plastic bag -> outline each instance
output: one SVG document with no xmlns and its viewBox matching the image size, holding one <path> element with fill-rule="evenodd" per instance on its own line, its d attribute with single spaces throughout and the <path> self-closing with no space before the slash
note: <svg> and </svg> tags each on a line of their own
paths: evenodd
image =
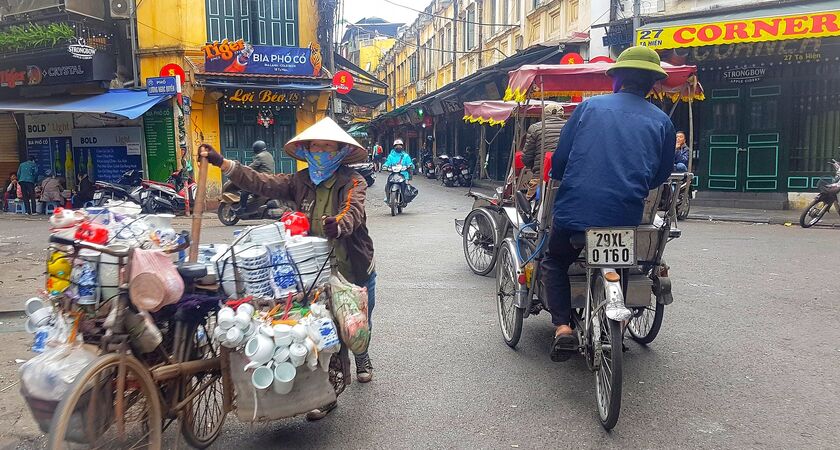
<svg viewBox="0 0 840 450">
<path fill-rule="evenodd" d="M 368 312 L 367 289 L 351 284 L 339 274 L 331 276 L 329 282 L 332 294 L 333 312 L 342 340 L 352 352 L 357 354 L 367 352 L 370 337 L 370 331 L 368 321 Z"/>
<path fill-rule="evenodd" d="M 60 401 L 72 385 L 79 373 L 87 366 L 97 358 L 96 354 L 80 346 L 63 345 L 48 350 L 23 364 L 19 370 L 23 386 L 30 395 L 39 399 L 46 400 Z"/>
<path fill-rule="evenodd" d="M 159 250 L 148 250 L 136 249 L 133 253 L 131 264 L 131 272 L 129 286 L 129 292 L 132 303 L 139 309 L 155 312 L 167 305 L 176 303 L 182 296 L 185 288 L 183 280 L 169 257 Z"/>
<path fill-rule="evenodd" d="M 417 188 L 412 185 L 406 185 L 405 189 L 406 203 L 408 203 L 414 200 L 417 196 L 419 192 Z"/>
</svg>

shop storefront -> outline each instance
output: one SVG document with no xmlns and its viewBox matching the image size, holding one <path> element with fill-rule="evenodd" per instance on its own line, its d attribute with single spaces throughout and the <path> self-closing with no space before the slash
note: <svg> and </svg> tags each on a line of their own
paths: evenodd
<svg viewBox="0 0 840 450">
<path fill-rule="evenodd" d="M 840 144 L 840 14 L 836 2 L 817 1 L 784 6 L 776 9 L 745 10 L 714 17 L 698 17 L 645 25 L 637 34 L 638 42 L 658 50 L 664 61 L 676 64 L 693 64 L 699 67 L 699 79 L 706 91 L 706 100 L 698 104 L 697 131 L 694 144 L 696 182 L 699 189 L 712 192 L 745 194 L 743 198 L 789 193 L 790 207 L 797 207 L 798 193 L 814 191 L 821 178 L 830 176 L 826 162 L 837 155 Z"/>
<path fill-rule="evenodd" d="M 301 168 L 300 163 L 286 155 L 281 147 L 298 132 L 312 124 L 326 113 L 331 91 L 330 80 L 323 77 L 320 50 L 315 46 L 308 48 L 252 45 L 242 40 L 231 42 L 225 41 L 206 44 L 202 49 L 202 56 L 187 58 L 195 77 L 191 118 L 194 148 L 198 142 L 208 142 L 219 147 L 225 157 L 249 164 L 253 159 L 252 145 L 255 140 L 264 140 L 275 159 L 276 172 L 281 173 L 293 173 Z M 211 170 L 210 193 L 221 183 L 221 174 Z"/>
<path fill-rule="evenodd" d="M 117 182 L 126 170 L 138 170 L 159 181 L 165 181 L 176 165 L 176 146 L 174 117 L 170 95 L 151 96 L 145 90 L 107 89 L 117 68 L 107 46 L 94 47 L 75 44 L 67 48 L 57 48 L 33 55 L 0 59 L 0 111 L 6 112 L 14 125 L 15 137 L 20 136 L 24 139 L 12 146 L 0 141 L 0 160 L 4 163 L 35 157 L 41 178 L 50 172 L 65 178 L 68 187 L 72 188 L 77 174 L 86 173 L 94 180 Z M 0 138 L 7 137 L 12 133 L 1 133 Z"/>
</svg>

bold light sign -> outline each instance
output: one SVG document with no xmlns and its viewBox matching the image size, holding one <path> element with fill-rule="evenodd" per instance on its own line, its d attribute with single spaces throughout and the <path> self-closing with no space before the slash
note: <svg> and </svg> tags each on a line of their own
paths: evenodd
<svg viewBox="0 0 840 450">
<path fill-rule="evenodd" d="M 840 10 L 836 11 L 729 21 L 672 26 L 637 31 L 637 44 L 656 49 L 666 49 L 752 42 L 762 42 L 784 40 L 840 36 Z"/>
</svg>

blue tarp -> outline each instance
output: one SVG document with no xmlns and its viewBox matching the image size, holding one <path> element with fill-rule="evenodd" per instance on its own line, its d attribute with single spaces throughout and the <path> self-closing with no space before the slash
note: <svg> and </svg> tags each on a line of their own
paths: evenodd
<svg viewBox="0 0 840 450">
<path fill-rule="evenodd" d="M 17 113 L 50 112 L 68 112 L 89 113 L 112 114 L 130 119 L 134 119 L 140 116 L 157 104 L 171 98 L 171 96 L 148 96 L 145 90 L 113 89 L 103 93 L 91 95 L 69 95 L 34 98 L 0 99 L 0 111 L 9 111 Z"/>
</svg>

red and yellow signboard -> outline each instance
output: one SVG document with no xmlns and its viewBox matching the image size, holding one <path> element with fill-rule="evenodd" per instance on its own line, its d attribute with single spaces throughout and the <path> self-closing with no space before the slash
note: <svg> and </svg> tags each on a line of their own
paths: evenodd
<svg viewBox="0 0 840 450">
<path fill-rule="evenodd" d="M 741 43 L 840 36 L 840 10 L 833 11 L 773 17 L 692 24 L 637 30 L 637 44 L 647 46 L 654 49 L 667 49 Z"/>
</svg>

